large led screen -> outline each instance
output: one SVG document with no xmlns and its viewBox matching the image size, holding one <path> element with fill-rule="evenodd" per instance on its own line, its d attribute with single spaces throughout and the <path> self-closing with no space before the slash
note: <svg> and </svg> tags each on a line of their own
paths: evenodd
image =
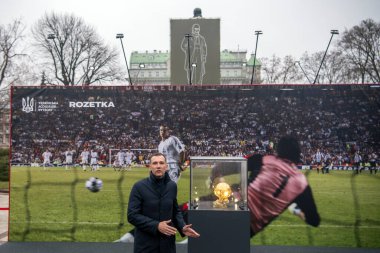
<svg viewBox="0 0 380 253">
<path fill-rule="evenodd" d="M 167 125 L 170 135 L 176 136 L 183 144 L 189 156 L 219 156 L 242 157 L 250 154 L 275 155 L 280 137 L 293 136 L 298 139 L 301 149 L 301 160 L 296 164 L 298 170 L 304 174 L 310 186 L 321 221 L 317 227 L 310 226 L 297 216 L 293 205 L 286 209 L 252 237 L 251 243 L 257 245 L 299 245 L 353 247 L 380 247 L 379 237 L 380 211 L 379 157 L 380 145 L 380 89 L 366 85 L 361 86 L 339 85 L 324 86 L 290 85 L 284 86 L 265 85 L 249 86 L 203 86 L 63 87 L 12 87 L 12 111 L 9 240 L 18 242 L 45 241 L 92 242 L 114 242 L 133 228 L 126 220 L 128 200 L 132 185 L 150 173 L 146 165 L 149 155 L 156 152 L 161 139 L 160 126 Z M 183 171 L 178 182 L 178 202 L 183 203 L 189 201 L 190 169 Z M 129 166 L 121 166 L 118 162 L 118 152 L 131 153 Z M 273 196 L 277 197 L 287 184 L 286 175 L 279 175 L 284 178 L 281 186 Z M 210 180 L 217 177 L 215 173 L 206 179 L 202 187 L 210 187 Z M 92 162 L 92 154 L 97 156 Z M 318 159 L 323 153 L 323 160 Z"/>
</svg>

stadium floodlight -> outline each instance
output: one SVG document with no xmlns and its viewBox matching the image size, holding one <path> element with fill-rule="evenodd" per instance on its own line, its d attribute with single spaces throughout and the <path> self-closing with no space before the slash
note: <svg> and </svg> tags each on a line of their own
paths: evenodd
<svg viewBox="0 0 380 253">
<path fill-rule="evenodd" d="M 339 33 L 339 31 L 337 30 L 332 30 L 330 31 L 331 35 L 329 42 L 323 57 L 320 65 L 318 70 L 314 81 L 313 84 L 317 84 L 316 83 L 318 79 L 319 73 L 324 61 L 326 55 L 331 42 L 334 35 L 338 35 Z"/>
<path fill-rule="evenodd" d="M 192 73 L 196 73 L 196 69 L 197 65 L 196 63 L 192 63 L 191 65 L 192 71 Z"/>
<path fill-rule="evenodd" d="M 56 39 L 55 34 L 48 34 L 48 38 L 47 36 L 48 39 L 53 39 L 54 41 L 55 37 Z"/>
<path fill-rule="evenodd" d="M 245 79 L 246 80 L 247 63 L 246 61 L 243 62 L 242 61 L 241 70 L 240 74 L 241 72 L 242 83 L 246 83 Z"/>
<path fill-rule="evenodd" d="M 192 73 L 191 67 L 190 60 L 191 62 L 190 57 L 191 57 L 190 54 L 190 37 L 191 37 L 193 36 L 189 34 L 185 34 L 186 39 L 187 37 L 187 41 L 188 57 L 188 72 L 189 76 L 188 81 L 189 81 L 189 85 L 192 85 L 192 79 L 191 81 Z"/>
<path fill-rule="evenodd" d="M 312 83 L 308 76 L 302 67 L 300 63 L 300 61 L 296 61 L 295 64 L 298 64 L 302 71 L 305 76 L 309 82 L 309 84 L 313 84 Z"/>
<path fill-rule="evenodd" d="M 257 31 L 255 31 L 256 38 L 256 42 L 255 51 L 253 64 L 252 71 L 251 84 L 253 84 L 254 75 L 255 71 L 255 64 L 256 60 L 257 48 L 259 35 L 263 34 L 263 32 L 259 30 Z"/>
<path fill-rule="evenodd" d="M 122 48 L 125 61 L 127 69 L 128 75 L 128 79 L 131 86 L 133 85 L 131 78 L 129 69 L 126 56 L 124 48 L 122 39 L 124 38 L 124 34 L 120 33 L 116 34 L 116 39 L 120 39 L 121 44 Z"/>
<path fill-rule="evenodd" d="M 120 39 L 124 38 L 124 34 L 120 33 L 118 33 L 117 35 L 116 33 L 116 38 L 119 39 Z"/>
<path fill-rule="evenodd" d="M 137 72 L 135 77 L 136 77 L 135 83 L 138 83 L 138 77 L 141 70 L 142 69 L 146 68 L 145 67 L 145 64 L 143 63 L 139 63 L 139 68 Z"/>
</svg>

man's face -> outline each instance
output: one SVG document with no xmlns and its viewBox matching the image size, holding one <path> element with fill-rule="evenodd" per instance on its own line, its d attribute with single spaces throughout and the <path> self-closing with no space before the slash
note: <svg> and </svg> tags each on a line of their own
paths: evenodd
<svg viewBox="0 0 380 253">
<path fill-rule="evenodd" d="M 167 127 L 161 126 L 160 127 L 159 131 L 160 133 L 160 137 L 166 139 L 169 135 L 169 129 Z"/>
<path fill-rule="evenodd" d="M 200 32 L 200 28 L 196 26 L 194 27 L 193 27 L 192 31 L 193 35 L 198 36 Z"/>
<path fill-rule="evenodd" d="M 161 156 L 153 156 L 150 161 L 149 167 L 151 172 L 152 172 L 155 177 L 159 178 L 163 177 L 167 169 L 167 164 L 164 156 L 160 155 Z"/>
</svg>

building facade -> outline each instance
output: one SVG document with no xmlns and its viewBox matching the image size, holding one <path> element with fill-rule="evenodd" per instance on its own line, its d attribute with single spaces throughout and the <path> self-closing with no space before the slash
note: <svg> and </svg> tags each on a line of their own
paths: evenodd
<svg viewBox="0 0 380 253">
<path fill-rule="evenodd" d="M 142 53 L 136 51 L 131 53 L 130 64 L 130 73 L 133 84 L 142 85 L 149 84 L 162 85 L 166 85 L 170 84 L 170 54 L 168 51 L 164 52 L 155 50 L 152 52 L 147 51 Z"/>
<path fill-rule="evenodd" d="M 170 85 L 170 51 L 159 51 L 155 50 L 152 52 L 147 51 L 143 52 L 138 52 L 136 51 L 132 52 L 130 59 L 130 72 L 132 83 L 135 85 Z M 247 51 L 235 50 L 237 51 L 229 50 L 223 50 L 220 55 L 220 67 L 221 85 L 229 85 L 250 84 L 251 82 L 254 58 L 253 53 L 247 61 Z M 254 83 L 261 83 L 261 64 L 256 58 Z"/>
<path fill-rule="evenodd" d="M 9 147 L 10 131 L 9 122 L 10 116 L 10 112 L 9 107 L 5 107 L 7 108 L 2 108 L 0 111 L 0 148 L 7 148 Z"/>
</svg>

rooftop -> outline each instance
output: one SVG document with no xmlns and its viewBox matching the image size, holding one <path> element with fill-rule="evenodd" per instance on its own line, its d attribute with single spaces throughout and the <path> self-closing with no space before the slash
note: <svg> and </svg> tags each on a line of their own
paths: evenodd
<svg viewBox="0 0 380 253">
<path fill-rule="evenodd" d="M 170 53 L 167 49 L 165 52 L 155 50 L 152 52 L 147 51 L 143 52 L 140 52 L 136 51 L 132 52 L 131 57 L 131 64 L 135 64 L 144 63 L 148 64 L 151 63 L 166 63 L 170 58 Z M 247 50 L 242 51 L 236 50 L 238 51 L 224 50 L 220 53 L 220 58 L 221 62 L 244 62 L 247 61 L 247 66 L 248 65 L 253 65 L 253 59 L 254 54 L 253 53 L 248 61 L 246 59 Z M 254 65 L 261 65 L 261 63 L 257 58 L 256 60 L 256 64 Z"/>
<path fill-rule="evenodd" d="M 143 52 L 138 52 L 136 51 L 132 52 L 131 57 L 131 64 L 148 63 L 166 63 L 170 57 L 170 53 L 168 51 L 164 52 L 155 50 L 152 52 L 147 52 L 149 51 Z"/>
</svg>

